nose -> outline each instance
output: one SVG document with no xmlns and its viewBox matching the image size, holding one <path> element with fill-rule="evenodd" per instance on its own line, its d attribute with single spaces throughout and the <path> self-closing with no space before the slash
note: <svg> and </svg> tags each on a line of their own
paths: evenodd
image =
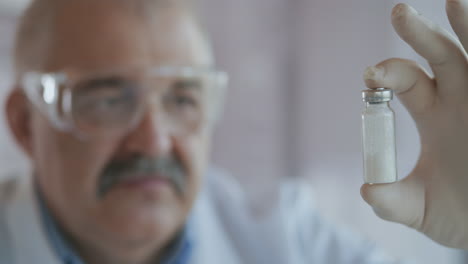
<svg viewBox="0 0 468 264">
<path fill-rule="evenodd" d="M 148 156 L 162 156 L 170 154 L 173 148 L 171 130 L 168 123 L 164 121 L 161 113 L 148 110 L 144 114 L 138 125 L 126 136 L 123 143 L 123 147 L 126 153 L 133 154 L 138 154 Z"/>
</svg>

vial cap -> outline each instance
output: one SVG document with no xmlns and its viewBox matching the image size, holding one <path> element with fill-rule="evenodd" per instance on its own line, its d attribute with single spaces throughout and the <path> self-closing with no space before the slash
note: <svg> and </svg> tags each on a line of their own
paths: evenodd
<svg viewBox="0 0 468 264">
<path fill-rule="evenodd" d="M 364 102 L 376 102 L 374 103 L 391 101 L 393 98 L 393 92 L 391 89 L 383 88 L 379 88 L 375 89 L 367 89 L 362 91 L 362 98 Z"/>
</svg>

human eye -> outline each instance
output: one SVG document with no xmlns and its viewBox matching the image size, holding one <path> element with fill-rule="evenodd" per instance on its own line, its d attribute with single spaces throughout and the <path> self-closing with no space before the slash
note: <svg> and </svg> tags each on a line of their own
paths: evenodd
<svg viewBox="0 0 468 264">
<path fill-rule="evenodd" d="M 172 95 L 169 95 L 167 99 L 170 103 L 179 108 L 186 108 L 190 107 L 191 108 L 195 108 L 198 106 L 198 102 L 196 98 L 191 95 L 181 94 L 176 94 Z"/>
<path fill-rule="evenodd" d="M 201 106 L 202 102 L 201 88 L 199 82 L 192 80 L 177 80 L 171 86 L 168 93 L 165 97 L 165 102 L 170 106 L 176 109 L 183 110 L 198 110 Z"/>
<path fill-rule="evenodd" d="M 116 78 L 105 79 L 93 80 L 84 85 L 74 93 L 74 100 L 73 98 L 75 112 L 81 115 L 92 116 L 99 119 L 112 119 L 119 115 L 124 115 L 130 113 L 137 103 L 136 100 L 136 86 L 130 82 Z"/>
</svg>

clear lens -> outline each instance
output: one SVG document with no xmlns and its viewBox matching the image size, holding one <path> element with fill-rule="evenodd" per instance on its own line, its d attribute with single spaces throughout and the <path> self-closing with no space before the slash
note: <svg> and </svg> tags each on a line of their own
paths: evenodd
<svg viewBox="0 0 468 264">
<path fill-rule="evenodd" d="M 102 77 L 81 82 L 70 89 L 71 97 L 71 116 L 75 127 L 82 133 L 86 135 L 97 135 L 108 132 L 119 132 L 125 129 L 140 112 L 142 105 L 142 99 L 141 90 L 136 82 L 117 77 Z"/>
<path fill-rule="evenodd" d="M 191 68 L 166 68 L 155 68 L 150 71 L 124 71 L 76 78 L 72 80 L 68 78 L 65 82 L 57 85 L 59 98 L 52 104 L 45 102 L 43 97 L 41 104 L 47 109 L 46 113 L 49 117 L 58 116 L 61 123 L 66 123 L 68 128 L 80 135 L 88 137 L 99 137 L 127 133 L 137 125 L 147 114 L 167 126 L 174 132 L 180 134 L 192 133 L 212 123 L 218 107 L 226 82 L 225 74 L 206 70 L 198 70 Z M 56 117 L 50 121 L 55 124 L 59 123 Z M 35 86 L 44 88 L 42 83 Z M 25 90 L 31 91 L 31 85 Z M 29 98 L 36 101 L 40 98 Z"/>
</svg>

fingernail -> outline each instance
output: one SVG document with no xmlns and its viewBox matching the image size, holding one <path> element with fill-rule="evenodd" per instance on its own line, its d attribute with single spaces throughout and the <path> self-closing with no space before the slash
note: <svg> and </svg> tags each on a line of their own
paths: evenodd
<svg viewBox="0 0 468 264">
<path fill-rule="evenodd" d="M 401 3 L 397 5 L 393 8 L 392 15 L 394 17 L 401 17 L 404 12 L 404 10 L 406 7 L 406 5 Z"/>
<path fill-rule="evenodd" d="M 411 6 L 406 4 L 401 3 L 397 5 L 393 8 L 392 15 L 395 18 L 400 18 L 404 16 L 406 14 L 423 15 Z"/>
<path fill-rule="evenodd" d="M 364 80 L 371 80 L 375 81 L 382 80 L 384 75 L 384 70 L 382 67 L 376 66 L 371 66 L 367 68 L 364 74 Z"/>
</svg>

